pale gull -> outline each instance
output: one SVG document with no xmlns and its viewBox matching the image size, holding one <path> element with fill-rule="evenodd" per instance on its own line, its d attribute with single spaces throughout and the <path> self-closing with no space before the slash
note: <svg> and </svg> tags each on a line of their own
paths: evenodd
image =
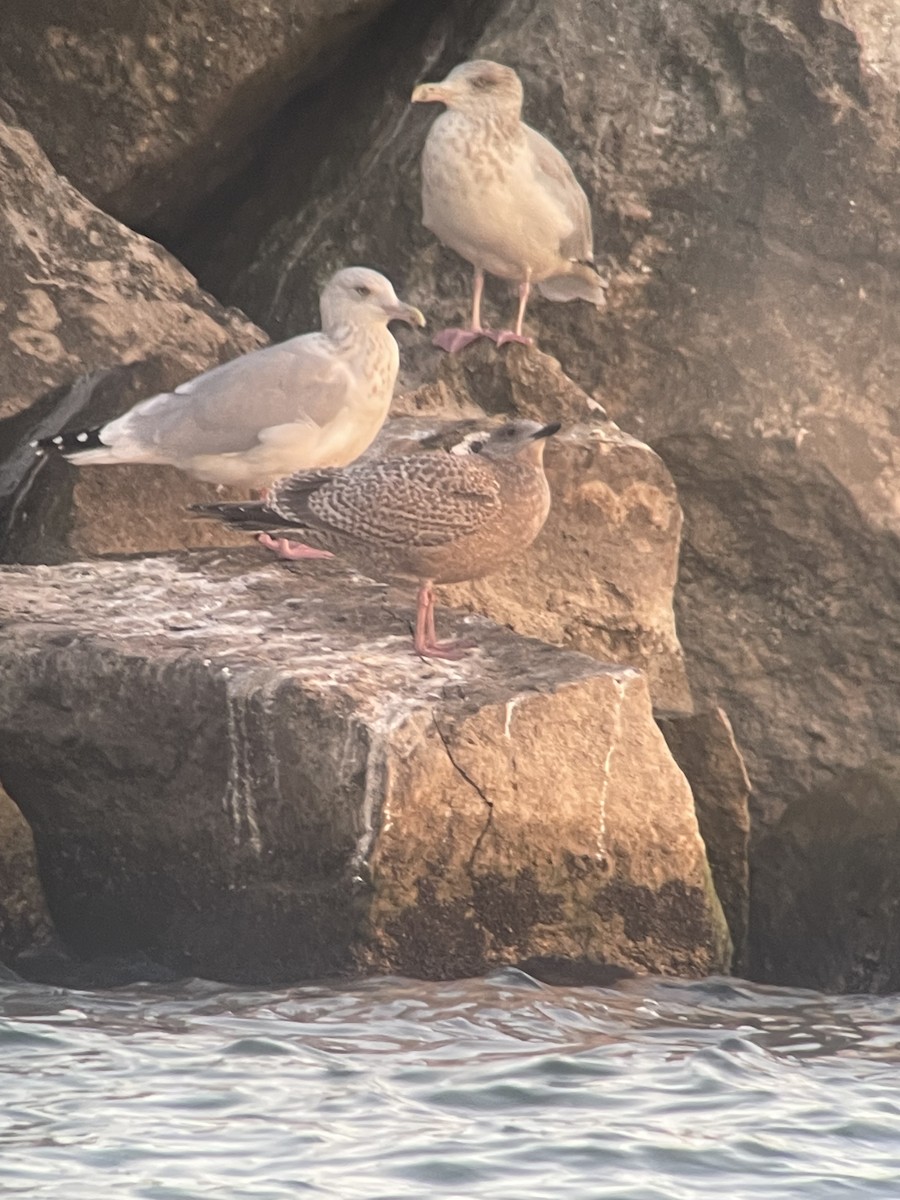
<svg viewBox="0 0 900 1200">
<path fill-rule="evenodd" d="M 532 284 L 546 297 L 554 301 L 586 300 L 601 308 L 605 303 L 604 285 L 594 268 L 592 221 L 588 200 L 565 158 L 550 141 L 521 121 L 522 83 L 513 69 L 484 59 L 459 64 L 441 83 L 422 83 L 411 93 L 413 102 L 441 102 L 448 107 L 431 126 L 422 155 L 423 222 L 440 240 L 470 262 L 474 270 L 472 318 L 469 329 L 444 329 L 434 339 L 435 344 L 453 353 L 480 337 L 490 337 L 500 345 L 510 341 L 532 343 L 522 332 L 524 315 Z M 495 334 L 482 327 L 480 309 L 485 272 L 519 283 L 519 304 L 515 328 Z"/>
<path fill-rule="evenodd" d="M 495 429 L 481 442 L 470 442 L 467 455 L 438 452 L 385 457 L 341 469 L 300 472 L 272 486 L 267 502 L 229 503 L 194 506 L 194 511 L 252 531 L 270 530 L 280 535 L 284 557 L 294 557 L 284 537 L 285 530 L 301 531 L 307 542 L 343 557 L 367 575 L 377 579 L 407 578 L 419 582 L 414 648 L 422 657 L 459 658 L 465 643 L 437 643 L 434 619 L 434 585 L 485 577 L 522 553 L 542 530 L 550 508 L 550 493 L 543 467 L 544 440 L 559 430 L 559 423 L 544 425 L 520 419 Z"/>
<path fill-rule="evenodd" d="M 425 318 L 418 309 L 399 300 L 389 280 L 374 270 L 354 266 L 334 273 L 320 294 L 321 332 L 307 333 L 229 361 L 168 391 L 140 402 L 122 416 L 99 427 L 47 438 L 36 443 L 42 452 L 54 447 L 76 465 L 136 463 L 173 465 L 196 478 L 218 484 L 259 488 L 297 469 L 345 465 L 360 455 L 375 438 L 387 415 L 399 366 L 398 345 L 386 326 L 395 319 L 422 327 Z"/>
</svg>

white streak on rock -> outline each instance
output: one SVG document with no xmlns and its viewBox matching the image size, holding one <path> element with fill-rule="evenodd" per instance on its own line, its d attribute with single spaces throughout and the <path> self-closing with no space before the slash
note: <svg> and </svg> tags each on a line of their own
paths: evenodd
<svg viewBox="0 0 900 1200">
<path fill-rule="evenodd" d="M 380 713 L 366 723 L 370 738 L 365 768 L 365 785 L 362 809 L 363 830 L 357 842 L 352 864 L 357 868 L 366 861 L 378 834 L 388 832 L 392 823 L 390 804 L 389 757 L 401 751 L 401 741 L 394 736 L 419 708 L 414 697 L 393 696 L 383 707 Z M 380 814 L 376 814 L 376 805 L 382 796 L 384 801 Z"/>
<path fill-rule="evenodd" d="M 615 676 L 611 676 L 616 693 L 616 700 L 608 748 L 602 766 L 602 781 L 599 800 L 599 817 L 595 857 L 602 864 L 606 859 L 606 812 L 608 791 L 612 776 L 612 768 L 613 758 L 621 735 L 622 713 L 628 680 Z"/>
<path fill-rule="evenodd" d="M 226 682 L 226 711 L 229 751 L 228 777 L 222 806 L 229 816 L 233 827 L 235 845 L 247 840 L 256 855 L 261 854 L 261 843 L 256 804 L 256 784 L 251 753 L 251 739 L 248 728 L 247 707 L 252 693 L 242 687 Z"/>
<path fill-rule="evenodd" d="M 511 737 L 511 723 L 513 714 L 516 708 L 524 697 L 519 696 L 513 698 L 506 703 L 505 712 L 504 736 L 508 741 Z"/>
</svg>

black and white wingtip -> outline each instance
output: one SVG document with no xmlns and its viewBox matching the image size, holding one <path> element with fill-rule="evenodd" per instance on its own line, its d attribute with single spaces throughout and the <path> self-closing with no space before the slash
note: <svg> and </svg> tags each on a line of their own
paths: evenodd
<svg viewBox="0 0 900 1200">
<path fill-rule="evenodd" d="M 91 429 L 59 434 L 49 437 L 32 440 L 29 444 L 36 452 L 36 456 L 41 457 L 53 451 L 67 457 L 80 451 L 97 449 L 105 447 L 100 436 L 103 427 L 96 427 Z"/>
</svg>

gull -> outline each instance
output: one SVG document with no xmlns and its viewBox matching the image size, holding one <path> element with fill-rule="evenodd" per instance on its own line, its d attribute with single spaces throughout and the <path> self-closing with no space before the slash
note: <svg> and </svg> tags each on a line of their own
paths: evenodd
<svg viewBox="0 0 900 1200">
<path fill-rule="evenodd" d="M 423 657 L 457 659 L 471 642 L 441 643 L 436 639 L 434 585 L 482 578 L 521 554 L 537 537 L 550 511 L 550 493 L 542 462 L 546 439 L 560 430 L 560 425 L 518 420 L 501 425 L 480 441 L 470 441 L 466 455 L 441 452 L 391 456 L 339 469 L 298 472 L 272 486 L 266 501 L 191 506 L 193 512 L 253 531 L 272 529 L 283 543 L 283 557 L 296 557 L 284 531 L 302 531 L 304 539 L 323 550 L 335 553 L 374 579 L 401 578 L 418 582 L 414 651 Z"/>
<path fill-rule="evenodd" d="M 452 353 L 481 337 L 489 337 L 499 345 L 509 342 L 533 343 L 522 331 L 526 306 L 533 284 L 546 297 L 557 302 L 583 298 L 599 307 L 605 306 L 604 284 L 594 268 L 592 222 L 588 200 L 567 161 L 553 144 L 521 120 L 523 88 L 513 69 L 487 59 L 461 63 L 440 83 L 421 83 L 412 93 L 412 102 L 440 102 L 448 106 L 430 128 L 422 156 L 423 223 L 444 243 L 470 262 L 474 271 L 472 315 L 470 328 L 442 330 L 433 343 Z M 519 304 L 515 328 L 495 334 L 482 327 L 480 310 L 485 272 L 518 283 Z"/>
<path fill-rule="evenodd" d="M 304 334 L 241 356 L 141 402 L 116 419 L 98 427 L 45 438 L 33 443 L 41 454 L 54 449 L 76 465 L 137 463 L 173 465 L 195 478 L 221 485 L 262 489 L 275 480 L 299 469 L 344 465 L 354 460 L 371 444 L 387 416 L 399 367 L 399 349 L 387 323 L 396 319 L 420 327 L 426 323 L 420 310 L 399 300 L 388 278 L 363 266 L 341 269 L 328 280 L 320 295 L 321 331 Z"/>
</svg>

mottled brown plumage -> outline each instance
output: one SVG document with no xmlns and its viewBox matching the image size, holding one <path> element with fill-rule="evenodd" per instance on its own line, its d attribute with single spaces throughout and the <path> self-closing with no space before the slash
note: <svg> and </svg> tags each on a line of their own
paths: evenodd
<svg viewBox="0 0 900 1200">
<path fill-rule="evenodd" d="M 440 240 L 470 262 L 474 269 L 473 309 L 470 329 L 443 330 L 434 340 L 441 347 L 454 352 L 482 335 L 501 343 L 508 341 L 530 342 L 521 329 L 531 285 L 552 301 L 583 299 L 601 307 L 605 302 L 603 285 L 593 266 L 592 220 L 588 200 L 566 159 L 550 141 L 521 121 L 522 83 L 512 68 L 487 60 L 476 60 L 458 65 L 442 82 L 420 84 L 411 95 L 414 102 L 441 102 L 448 108 L 432 125 L 422 155 L 423 222 Z M 520 300 L 515 329 L 492 334 L 481 326 L 480 308 L 484 272 L 518 282 Z"/>
<path fill-rule="evenodd" d="M 275 532 L 283 557 L 293 557 L 284 532 L 300 530 L 306 543 L 344 558 L 366 574 L 378 579 L 401 578 L 420 582 L 415 649 L 428 657 L 458 657 L 460 646 L 438 644 L 435 638 L 433 585 L 481 578 L 502 566 L 529 546 L 545 523 L 551 498 L 543 467 L 544 440 L 559 429 L 559 424 L 543 426 L 531 421 L 515 421 L 494 430 L 482 443 L 471 443 L 469 454 L 427 453 L 390 457 L 341 469 L 299 472 L 275 484 L 266 503 L 196 505 L 194 511 L 252 530 Z"/>
</svg>

